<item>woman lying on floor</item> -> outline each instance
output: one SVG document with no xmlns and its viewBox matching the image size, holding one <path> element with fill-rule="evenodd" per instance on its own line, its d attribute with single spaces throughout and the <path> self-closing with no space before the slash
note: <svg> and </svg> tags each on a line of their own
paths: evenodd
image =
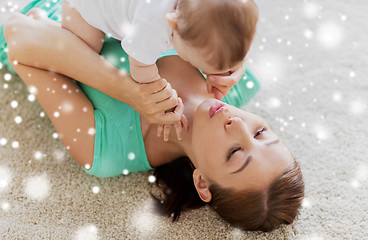
<svg viewBox="0 0 368 240">
<path fill-rule="evenodd" d="M 143 87 L 130 78 L 129 74 L 123 73 L 100 57 L 81 40 L 46 17 L 36 14 L 35 20 L 18 13 L 12 16 L 5 27 L 4 32 L 7 43 L 9 61 L 16 72 L 30 89 L 54 125 L 62 141 L 72 156 L 90 174 L 103 177 L 111 177 L 124 173 L 154 169 L 157 180 L 164 183 L 164 192 L 166 197 L 162 206 L 165 213 L 177 220 L 182 210 L 197 208 L 207 203 L 225 220 L 231 224 L 244 230 L 255 230 L 270 231 L 282 224 L 291 224 L 297 216 L 304 194 L 304 185 L 299 165 L 279 138 L 261 117 L 214 99 L 212 94 L 207 93 L 206 84 L 200 72 L 176 56 L 168 54 L 157 61 L 160 76 L 167 79 L 180 98 L 178 109 L 183 112 L 187 119 L 183 127 L 182 140 L 178 140 L 175 132 L 171 132 L 167 142 L 157 137 L 156 133 L 157 125 L 151 124 L 134 110 Z M 251 72 L 247 71 L 245 80 L 238 83 L 224 101 L 230 103 L 237 103 L 238 108 L 247 101 L 246 81 L 258 82 Z M 125 56 L 116 51 L 106 53 L 103 48 L 101 55 L 111 55 L 118 59 Z M 162 85 L 153 83 L 148 87 L 163 89 Z M 71 71 L 73 65 L 80 65 L 80 71 Z M 104 46 L 115 44 L 107 41 Z"/>
</svg>

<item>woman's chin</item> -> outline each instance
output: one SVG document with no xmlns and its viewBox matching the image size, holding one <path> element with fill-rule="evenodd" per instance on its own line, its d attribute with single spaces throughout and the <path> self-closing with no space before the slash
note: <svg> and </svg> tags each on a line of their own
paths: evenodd
<svg viewBox="0 0 368 240">
<path fill-rule="evenodd" d="M 216 102 L 219 102 L 219 100 L 212 98 L 208 99 L 207 99 L 202 102 L 197 108 L 196 115 L 198 111 L 199 112 L 205 112 L 209 113 L 209 110 L 212 105 Z"/>
<path fill-rule="evenodd" d="M 210 118 L 209 110 L 210 108 L 214 103 L 219 101 L 220 100 L 212 99 L 206 99 L 198 106 L 193 119 L 193 127 L 194 129 L 197 127 L 203 126 Z"/>
</svg>

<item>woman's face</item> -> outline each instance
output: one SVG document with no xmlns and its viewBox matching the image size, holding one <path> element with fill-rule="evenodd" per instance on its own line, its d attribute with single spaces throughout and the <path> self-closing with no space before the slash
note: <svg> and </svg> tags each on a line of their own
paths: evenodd
<svg viewBox="0 0 368 240">
<path fill-rule="evenodd" d="M 277 136 L 263 119 L 256 115 L 223 103 L 214 99 L 210 99 L 205 101 L 198 107 L 193 120 L 192 146 L 195 167 L 203 174 L 205 180 L 216 183 L 223 187 L 232 188 L 236 190 L 242 190 L 252 188 L 265 188 L 278 176 L 282 174 L 294 160 L 290 153 Z"/>
</svg>

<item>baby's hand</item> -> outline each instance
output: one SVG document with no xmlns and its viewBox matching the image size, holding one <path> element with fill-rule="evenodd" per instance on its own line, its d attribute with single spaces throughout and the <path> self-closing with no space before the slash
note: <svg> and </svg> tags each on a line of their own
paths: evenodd
<svg viewBox="0 0 368 240">
<path fill-rule="evenodd" d="M 241 67 L 234 72 L 229 72 L 229 75 L 225 76 L 219 75 L 208 75 L 206 81 L 208 93 L 214 93 L 216 99 L 220 100 L 229 93 L 230 89 L 239 82 L 239 81 L 244 74 L 245 72 L 245 67 L 243 64 Z"/>
<path fill-rule="evenodd" d="M 177 116 L 181 116 L 181 120 L 173 124 L 168 124 L 162 125 L 164 124 L 159 124 L 157 130 L 157 136 L 160 137 L 162 136 L 162 131 L 164 134 L 164 141 L 168 141 L 172 125 L 175 127 L 176 132 L 178 140 L 182 140 L 183 135 L 183 131 L 184 127 L 186 129 L 188 128 L 188 124 L 187 119 L 183 113 L 184 109 L 184 106 L 181 98 L 178 98 L 178 104 L 173 111 Z"/>
</svg>

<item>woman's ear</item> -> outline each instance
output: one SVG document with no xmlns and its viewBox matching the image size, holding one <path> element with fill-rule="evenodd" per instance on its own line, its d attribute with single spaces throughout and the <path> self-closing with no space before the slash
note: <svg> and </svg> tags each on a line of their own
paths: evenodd
<svg viewBox="0 0 368 240">
<path fill-rule="evenodd" d="M 205 202 L 210 202 L 212 198 L 212 195 L 210 191 L 209 190 L 209 183 L 205 180 L 204 179 L 202 175 L 198 169 L 195 169 L 193 173 L 193 179 L 195 187 L 198 193 L 200 198 Z"/>
<path fill-rule="evenodd" d="M 166 14 L 166 18 L 170 26 L 173 30 L 176 30 L 177 28 L 177 11 L 173 11 L 171 12 L 170 12 Z"/>
</svg>

